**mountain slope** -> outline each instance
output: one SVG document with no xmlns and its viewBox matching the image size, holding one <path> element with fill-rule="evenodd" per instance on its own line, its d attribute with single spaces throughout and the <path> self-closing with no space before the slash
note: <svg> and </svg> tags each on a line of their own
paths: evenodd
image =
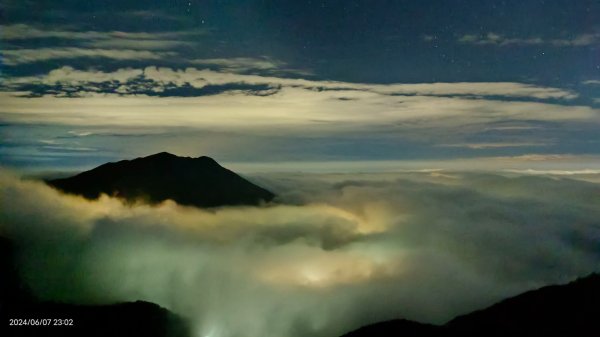
<svg viewBox="0 0 600 337">
<path fill-rule="evenodd" d="M 103 193 L 130 201 L 140 200 L 153 203 L 171 199 L 180 204 L 202 207 L 214 207 L 230 205 L 257 205 L 261 203 L 271 201 L 275 195 L 269 191 L 251 183 L 233 172 L 224 168 L 211 158 L 205 156 L 196 158 L 180 157 L 163 152 L 151 156 L 105 164 L 72 177 L 47 181 L 49 185 L 65 192 L 81 195 L 89 199 L 96 199 Z"/>
<path fill-rule="evenodd" d="M 535 290 L 504 300 L 485 309 L 457 317 L 445 325 L 457 335 L 472 336 L 516 336 L 520 335 L 531 336 L 600 336 L 600 326 L 598 319 L 598 315 L 600 307 L 600 274 L 593 274 L 588 277 L 582 278 L 565 285 L 548 286 Z"/>
<path fill-rule="evenodd" d="M 42 302 L 23 303 L 6 308 L 6 313 L 0 312 L 4 326 L 0 328 L 0 335 L 16 337 L 44 336 L 53 337 L 77 337 L 81 336 L 92 337 L 117 336 L 172 337 L 190 337 L 190 331 L 186 321 L 164 308 L 152 303 L 141 301 L 104 305 L 80 305 L 60 303 Z M 18 321 L 16 325 L 10 325 L 10 319 L 20 319 L 24 321 Z M 39 319 L 45 319 L 44 323 Z"/>
<path fill-rule="evenodd" d="M 396 337 L 394 336 L 412 337 L 438 336 L 441 332 L 442 327 L 401 319 L 372 324 L 343 335 L 343 337 L 363 337 L 367 336 L 372 337 Z"/>
<path fill-rule="evenodd" d="M 597 318 L 600 306 L 600 274 L 593 274 L 564 285 L 549 286 L 527 292 L 517 296 L 504 300 L 485 309 L 457 317 L 443 326 L 434 326 L 403 320 L 397 320 L 373 324 L 348 333 L 343 337 L 384 337 L 399 336 L 422 337 L 476 337 L 525 336 L 568 336 L 572 337 L 600 335 L 600 324 Z"/>
</svg>

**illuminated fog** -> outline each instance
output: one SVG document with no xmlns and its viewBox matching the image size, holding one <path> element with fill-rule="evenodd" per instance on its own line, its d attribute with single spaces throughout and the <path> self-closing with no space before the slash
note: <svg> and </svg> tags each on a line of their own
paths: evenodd
<svg viewBox="0 0 600 337">
<path fill-rule="evenodd" d="M 37 295 L 45 299 L 82 303 L 108 303 L 141 299 L 155 302 L 191 319 L 196 337 L 336 336 L 365 324 L 397 317 L 439 323 L 522 291 L 547 284 L 567 281 L 593 271 L 600 261 L 597 247 L 600 242 L 600 187 L 597 175 L 592 173 L 583 180 L 572 180 L 573 176 L 463 173 L 440 171 L 370 174 L 274 174 L 251 177 L 280 195 L 276 203 L 263 207 L 236 207 L 206 210 L 180 206 L 170 201 L 154 207 L 143 205 L 128 206 L 106 196 L 95 202 L 58 193 L 43 184 L 3 171 L 0 180 L 0 233 L 16 241 L 21 249 L 18 260 L 22 275 Z"/>
</svg>

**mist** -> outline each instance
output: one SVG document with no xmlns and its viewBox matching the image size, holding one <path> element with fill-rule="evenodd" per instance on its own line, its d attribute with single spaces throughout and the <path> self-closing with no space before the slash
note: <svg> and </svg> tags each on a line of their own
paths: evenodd
<svg viewBox="0 0 600 337">
<path fill-rule="evenodd" d="M 22 179 L 18 174 L 0 170 L 0 234 L 16 242 L 19 272 L 29 287 L 41 299 L 77 303 L 96 304 L 146 299 L 190 319 L 195 337 L 276 337 L 337 336 L 366 324 L 401 317 L 428 323 L 443 323 L 456 316 L 486 306 L 504 298 L 544 285 L 565 282 L 598 270 L 600 259 L 600 186 L 597 179 L 577 180 L 566 176 L 446 172 L 438 171 L 370 174 L 281 174 L 257 175 L 250 178 L 278 194 L 277 202 L 259 207 L 227 207 L 203 210 L 166 201 L 158 205 L 127 204 L 106 195 L 94 201 L 60 193 L 38 181 Z"/>
</svg>

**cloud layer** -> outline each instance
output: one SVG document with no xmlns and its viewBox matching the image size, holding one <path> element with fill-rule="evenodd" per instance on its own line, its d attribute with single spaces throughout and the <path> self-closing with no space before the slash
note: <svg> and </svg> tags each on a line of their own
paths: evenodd
<svg viewBox="0 0 600 337">
<path fill-rule="evenodd" d="M 228 85 L 241 83 L 251 85 L 267 85 L 273 87 L 285 87 L 300 88 L 314 91 L 369 92 L 384 95 L 456 96 L 473 98 L 488 97 L 523 98 L 544 100 L 553 99 L 572 100 L 578 96 L 575 92 L 564 89 L 509 82 L 443 83 L 397 84 L 373 84 L 332 81 L 322 81 L 255 75 L 236 74 L 236 70 L 258 69 L 263 70 L 277 69 L 282 63 L 274 60 L 251 58 L 233 58 L 229 59 L 196 59 L 193 63 L 205 65 L 218 65 L 222 71 L 189 67 L 185 69 L 175 69 L 164 67 L 149 67 L 138 69 L 127 78 L 120 75 L 133 69 L 121 69 L 111 72 L 101 72 L 93 70 L 80 70 L 67 66 L 55 69 L 46 74 L 33 77 L 15 77 L 8 80 L 5 87 L 18 89 L 17 84 L 55 84 L 72 85 L 86 83 L 100 83 L 118 79 L 118 84 L 125 87 L 136 83 L 131 81 L 142 74 L 145 80 L 152 81 L 158 90 L 164 90 L 164 86 L 171 85 L 180 86 L 187 85 L 197 88 L 213 85 Z M 14 56 L 15 59 L 9 58 L 10 62 L 26 62 L 29 54 L 27 50 L 18 52 L 8 51 L 8 56 Z M 137 53 L 148 57 L 161 56 L 155 52 L 147 52 L 120 50 L 124 55 L 116 54 L 108 57 L 124 57 L 128 53 Z M 55 50 L 46 51 L 37 49 L 38 53 L 37 57 L 52 57 L 52 52 L 59 52 Z M 91 54 L 104 52 L 92 49 L 85 51 Z M 79 57 L 76 49 L 69 57 Z M 86 89 L 82 88 L 81 93 L 85 95 Z"/>
<path fill-rule="evenodd" d="M 0 148 L 10 161 L 20 160 L 13 154 L 18 148 L 34 156 L 48 156 L 47 140 L 61 144 L 66 148 L 107 148 L 109 143 L 122 140 L 117 135 L 130 138 L 123 149 L 126 158 L 166 150 L 194 155 L 208 154 L 236 161 L 251 159 L 255 161 L 271 160 L 362 159 L 372 155 L 380 159 L 397 159 L 433 156 L 451 157 L 457 154 L 512 155 L 535 153 L 588 153 L 599 136 L 596 131 L 600 122 L 600 112 L 596 107 L 580 103 L 577 92 L 565 89 L 512 82 L 389 84 L 358 83 L 243 74 L 244 69 L 276 70 L 285 65 L 270 59 L 233 58 L 196 60 L 225 70 L 221 71 L 191 67 L 182 69 L 164 67 L 122 68 L 113 71 L 60 67 L 41 75 L 13 77 L 4 80 L 0 117 L 17 136 L 15 129 L 33 127 L 37 132 L 27 132 L 27 137 L 13 137 L 11 147 Z M 73 130 L 95 136 L 74 140 Z M 187 144 L 196 144 L 196 151 L 190 154 Z M 133 53 L 158 53 L 154 51 L 132 50 Z M 139 133 L 162 136 L 140 138 Z M 45 134 L 37 139 L 29 139 L 36 133 Z M 26 148 L 38 143 L 33 152 Z M 51 151 L 56 157 L 59 148 Z"/>
<path fill-rule="evenodd" d="M 92 303 L 141 299 L 154 301 L 190 318 L 198 336 L 334 336 L 371 322 L 400 317 L 438 323 L 529 288 L 568 280 L 594 271 L 600 261 L 600 228 L 597 204 L 600 187 L 596 183 L 538 176 L 471 174 L 435 171 L 427 172 L 349 175 L 272 175 L 253 178 L 279 193 L 281 204 L 262 208 L 226 208 L 210 211 L 182 207 L 168 201 L 156 207 L 142 205 L 126 206 L 106 196 L 95 202 L 60 194 L 40 183 L 24 180 L 4 171 L 0 178 L 1 195 L 0 232 L 16 241 L 21 249 L 19 258 L 22 275 L 39 295 L 47 299 Z"/>
<path fill-rule="evenodd" d="M 598 121 L 598 109 L 584 106 L 567 106 L 544 102 L 531 102 L 522 100 L 568 100 L 578 97 L 575 93 L 563 89 L 542 87 L 516 83 L 460 83 L 394 84 L 384 85 L 296 79 L 239 74 L 192 68 L 183 70 L 149 67 L 142 70 L 129 68 L 111 72 L 77 70 L 70 67 L 63 67 L 38 77 L 13 78 L 4 85 L 15 92 L 0 93 L 5 103 L 2 112 L 7 119 L 17 122 L 34 122 L 94 125 L 118 124 L 131 126 L 156 124 L 177 126 L 190 125 L 236 129 L 236 126 L 277 125 L 294 127 L 301 124 L 341 123 L 366 127 L 372 124 L 398 124 L 413 120 L 412 127 L 440 127 L 511 120 L 532 121 L 583 120 Z M 30 95 L 43 96 L 33 100 Z M 76 97 L 72 99 L 63 99 L 59 97 Z"/>
</svg>

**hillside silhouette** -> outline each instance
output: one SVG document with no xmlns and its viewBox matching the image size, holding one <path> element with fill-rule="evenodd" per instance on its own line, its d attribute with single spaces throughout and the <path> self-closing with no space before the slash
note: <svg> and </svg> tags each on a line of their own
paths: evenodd
<svg viewBox="0 0 600 337">
<path fill-rule="evenodd" d="M 142 201 L 152 203 L 157 203 L 168 199 L 173 200 L 180 204 L 201 207 L 211 207 L 245 205 L 257 205 L 270 201 L 275 197 L 273 193 L 252 183 L 220 165 L 212 158 L 204 156 L 196 158 L 181 157 L 165 152 L 131 160 L 125 160 L 106 164 L 68 178 L 49 180 L 48 184 L 64 192 L 80 195 L 89 199 L 97 199 L 102 193 L 129 201 Z"/>
<path fill-rule="evenodd" d="M 502 301 L 485 309 L 476 311 L 456 318 L 442 326 L 437 326 L 404 320 L 400 319 L 378 323 L 363 327 L 342 336 L 345 337 L 389 337 L 393 336 L 414 337 L 453 337 L 466 336 L 471 337 L 530 336 L 562 336 L 575 337 L 600 336 L 600 326 L 598 319 L 598 308 L 600 308 L 600 274 L 592 274 L 565 285 L 553 285 L 530 291 Z"/>
</svg>

